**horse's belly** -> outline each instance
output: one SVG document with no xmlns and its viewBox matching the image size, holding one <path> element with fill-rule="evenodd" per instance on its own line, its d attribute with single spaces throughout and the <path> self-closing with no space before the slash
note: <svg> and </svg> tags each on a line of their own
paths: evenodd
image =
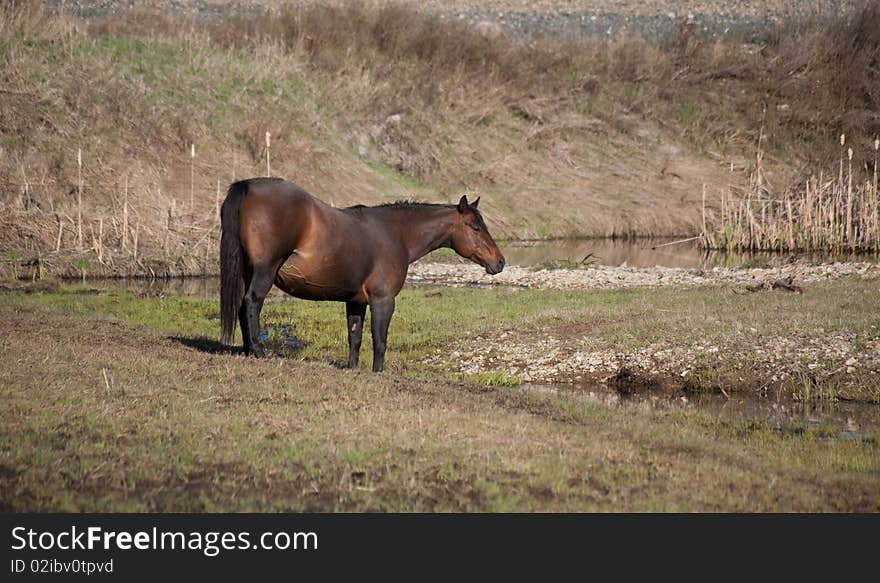
<svg viewBox="0 0 880 583">
<path fill-rule="evenodd" d="M 309 300 L 347 301 L 357 298 L 360 293 L 360 287 L 349 278 L 333 269 L 317 269 L 293 255 L 281 267 L 276 275 L 275 285 L 285 292 L 297 298 Z"/>
</svg>

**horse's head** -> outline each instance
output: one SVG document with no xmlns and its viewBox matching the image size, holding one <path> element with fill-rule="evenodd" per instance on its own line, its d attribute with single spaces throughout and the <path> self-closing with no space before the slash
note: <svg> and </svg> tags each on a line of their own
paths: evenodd
<svg viewBox="0 0 880 583">
<path fill-rule="evenodd" d="M 505 260 L 500 250 L 492 238 L 478 209 L 479 197 L 472 203 L 468 203 L 466 196 L 462 196 L 456 208 L 458 212 L 451 234 L 451 246 L 456 253 L 484 267 L 489 274 L 496 274 L 501 272 L 505 265 Z"/>
</svg>

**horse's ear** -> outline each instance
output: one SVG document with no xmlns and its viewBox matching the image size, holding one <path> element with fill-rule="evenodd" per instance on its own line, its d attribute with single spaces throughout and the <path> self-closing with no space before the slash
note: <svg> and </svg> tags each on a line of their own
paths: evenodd
<svg viewBox="0 0 880 583">
<path fill-rule="evenodd" d="M 480 200 L 480 197 L 479 197 L 476 199 L 471 203 L 470 203 L 472 207 L 477 208 Z"/>
<path fill-rule="evenodd" d="M 466 212 L 469 206 L 469 204 L 467 200 L 466 195 L 463 195 L 460 200 L 458 204 L 457 208 L 460 213 L 462 213 Z"/>
</svg>

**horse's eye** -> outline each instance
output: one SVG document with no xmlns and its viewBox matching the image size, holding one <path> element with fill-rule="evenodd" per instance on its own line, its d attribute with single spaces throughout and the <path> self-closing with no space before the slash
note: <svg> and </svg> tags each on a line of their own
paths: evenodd
<svg viewBox="0 0 880 583">
<path fill-rule="evenodd" d="M 481 229 L 479 225 L 476 225 L 468 223 L 468 226 L 475 231 L 479 232 Z"/>
</svg>

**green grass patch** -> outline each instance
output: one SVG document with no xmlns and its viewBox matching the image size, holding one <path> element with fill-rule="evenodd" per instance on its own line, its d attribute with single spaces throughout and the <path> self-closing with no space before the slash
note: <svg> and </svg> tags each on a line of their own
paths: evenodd
<svg viewBox="0 0 880 583">
<path fill-rule="evenodd" d="M 466 375 L 465 378 L 470 382 L 484 386 L 519 386 L 523 381 L 519 375 L 514 375 L 508 374 L 502 371 L 491 371 Z"/>
</svg>

